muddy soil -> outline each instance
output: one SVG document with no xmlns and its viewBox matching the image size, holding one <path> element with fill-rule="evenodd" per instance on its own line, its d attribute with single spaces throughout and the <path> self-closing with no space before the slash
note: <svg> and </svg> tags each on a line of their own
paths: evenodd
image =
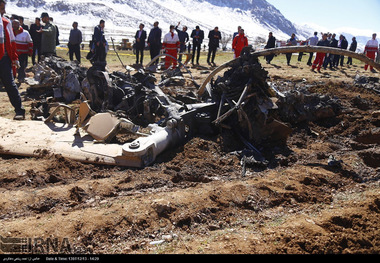
<svg viewBox="0 0 380 263">
<path fill-rule="evenodd" d="M 153 166 L 142 169 L 132 169 L 79 163 L 60 156 L 42 152 L 40 158 L 26 158 L 6 156 L 0 156 L 0 236 L 28 238 L 30 245 L 24 251 L 28 253 L 153 254 L 340 254 L 350 253 L 380 254 L 380 146 L 380 108 L 380 94 L 370 88 L 354 84 L 356 74 L 378 78 L 380 74 L 365 72 L 360 65 L 319 73 L 311 72 L 308 66 L 298 62 L 289 67 L 279 62 L 273 65 L 262 64 L 271 77 L 268 81 L 275 83 L 285 91 L 298 86 L 307 86 L 310 92 L 338 97 L 344 108 L 339 116 L 316 122 L 305 122 L 292 126 L 293 131 L 285 145 L 258 145 L 270 163 L 265 167 L 247 166 L 244 177 L 239 157 L 231 147 L 237 144 L 239 139 L 220 135 L 193 138 L 185 144 L 162 154 Z M 1 117 L 13 118 L 6 93 L 3 89 L 0 93 Z M 211 69 L 191 69 L 196 80 L 201 83 Z M 27 110 L 31 102 L 26 96 L 26 87 L 23 83 L 20 88 Z M 47 240 L 58 239 L 58 247 L 47 246 Z"/>
</svg>

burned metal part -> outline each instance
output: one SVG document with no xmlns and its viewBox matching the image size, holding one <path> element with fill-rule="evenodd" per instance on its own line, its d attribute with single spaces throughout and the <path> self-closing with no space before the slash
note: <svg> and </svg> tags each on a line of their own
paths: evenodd
<svg viewBox="0 0 380 263">
<path fill-rule="evenodd" d="M 339 99 L 324 95 L 312 94 L 304 88 L 292 90 L 284 93 L 284 97 L 279 97 L 277 104 L 279 108 L 278 113 L 281 119 L 282 120 L 292 124 L 296 124 L 305 121 L 315 121 L 319 120 L 333 117 L 337 115 L 341 112 L 342 108 Z"/>
<path fill-rule="evenodd" d="M 357 74 L 355 77 L 354 82 L 356 86 L 359 86 L 364 88 L 375 92 L 378 94 L 380 94 L 380 79 L 376 77 L 372 77 L 364 76 Z"/>
<path fill-rule="evenodd" d="M 27 78 L 25 82 L 31 86 L 27 90 L 29 94 L 36 93 L 48 94 L 53 96 L 56 98 L 62 98 L 67 104 L 78 98 L 81 88 L 81 83 L 85 77 L 87 69 L 80 67 L 78 63 L 74 61 L 67 61 L 58 57 L 52 56 L 50 57 L 46 57 L 40 62 L 33 66 L 32 71 L 34 74 L 34 78 Z"/>
<path fill-rule="evenodd" d="M 251 55 L 257 57 L 261 56 L 265 56 L 279 54 L 294 53 L 298 53 L 302 52 L 307 53 L 316 52 L 327 53 L 335 55 L 340 55 L 355 58 L 371 66 L 372 66 L 378 70 L 380 70 L 380 64 L 370 59 L 364 55 L 350 51 L 341 49 L 327 47 L 313 46 L 297 46 L 293 47 L 285 47 L 275 48 L 258 51 L 251 52 Z M 206 90 L 208 84 L 217 74 L 223 70 L 232 66 L 235 62 L 240 60 L 240 57 L 230 61 L 220 66 L 213 70 L 213 71 L 206 79 L 200 87 L 197 95 L 202 96 Z M 247 54 L 243 54 L 243 56 Z"/>
<path fill-rule="evenodd" d="M 135 133 L 139 130 L 139 126 L 135 125 L 130 121 L 126 119 L 117 117 L 111 113 L 98 113 L 91 117 L 87 125 L 83 129 L 94 138 L 97 142 L 108 142 L 112 140 L 117 133 L 122 129 L 126 130 L 131 133 Z"/>
<path fill-rule="evenodd" d="M 49 117 L 50 113 L 50 107 L 49 103 L 47 99 L 42 99 L 44 100 L 36 101 L 34 100 L 31 104 L 30 115 L 31 113 L 31 119 L 34 120 L 43 120 Z"/>
<path fill-rule="evenodd" d="M 64 104 L 59 104 L 45 121 L 45 123 L 48 123 L 52 121 L 55 116 L 57 112 L 61 111 L 63 108 L 64 113 L 64 117 L 65 123 L 69 124 L 70 125 L 74 125 L 76 121 L 76 114 L 74 109 Z"/>
<path fill-rule="evenodd" d="M 259 144 L 267 140 L 279 140 L 285 142 L 292 129 L 280 120 L 275 114 L 278 108 L 275 102 L 277 98 L 273 96 L 273 92 L 267 82 L 267 78 L 268 72 L 263 69 L 257 58 L 250 53 L 248 48 L 241 57 L 230 62 L 224 68 L 231 68 L 224 72 L 223 77 L 219 76 L 216 80 L 211 82 L 208 86 L 207 94 L 203 94 L 203 98 L 208 98 L 218 104 L 218 109 L 217 118 L 212 122 L 216 125 L 222 127 L 233 127 L 233 129 L 239 131 L 239 137 L 244 138 L 243 142 L 248 141 L 252 144 Z"/>
<path fill-rule="evenodd" d="M 180 62 L 177 58 L 169 54 L 160 54 L 158 55 L 149 62 L 145 67 L 145 69 L 146 71 L 155 72 L 157 71 L 157 65 L 154 65 L 155 62 L 161 58 L 168 57 L 172 58 L 176 60 L 177 60 L 179 66 L 177 68 L 173 69 L 168 69 L 164 71 L 167 72 L 172 72 L 174 69 L 174 71 L 179 70 L 182 68 L 185 69 L 186 73 L 189 74 L 192 81 L 195 86 L 195 87 L 199 88 L 200 86 L 195 80 L 190 70 L 186 66 L 190 60 L 192 56 L 191 54 L 185 53 L 185 54 L 187 57 L 185 63 Z"/>
<path fill-rule="evenodd" d="M 174 59 L 177 60 L 179 64 L 183 66 L 187 65 L 190 60 L 191 60 L 192 56 L 192 54 L 190 53 L 183 53 L 181 54 L 186 56 L 186 59 L 184 63 L 178 61 L 176 57 L 171 56 L 173 55 L 162 53 L 164 54 L 160 54 L 153 58 L 145 67 L 145 69 L 149 70 L 149 69 L 155 62 L 161 58 L 169 57 Z"/>
</svg>

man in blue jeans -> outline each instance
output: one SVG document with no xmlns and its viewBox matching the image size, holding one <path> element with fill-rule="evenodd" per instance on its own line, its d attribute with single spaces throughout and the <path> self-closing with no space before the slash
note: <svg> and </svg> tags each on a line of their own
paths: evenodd
<svg viewBox="0 0 380 263">
<path fill-rule="evenodd" d="M 25 120 L 25 109 L 23 108 L 21 98 L 14 80 L 12 72 L 12 66 L 19 66 L 18 57 L 16 51 L 16 45 L 11 22 L 6 18 L 2 16 L 5 14 L 5 7 L 6 3 L 5 0 L 0 0 L 0 11 L 1 15 L 0 30 L 0 80 L 3 84 L 7 93 L 9 98 L 12 105 L 15 109 L 16 114 L 14 118 L 16 120 Z"/>
</svg>

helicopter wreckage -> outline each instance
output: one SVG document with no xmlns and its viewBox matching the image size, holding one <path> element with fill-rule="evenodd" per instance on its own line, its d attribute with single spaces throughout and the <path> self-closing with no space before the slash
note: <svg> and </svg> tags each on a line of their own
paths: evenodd
<svg viewBox="0 0 380 263">
<path fill-rule="evenodd" d="M 303 88 L 281 92 L 272 84 L 267 82 L 268 74 L 259 63 L 258 56 L 265 55 L 270 51 L 266 50 L 261 54 L 247 48 L 241 56 L 215 69 L 202 85 L 198 85 L 185 65 L 181 67 L 185 72 L 179 68 L 163 71 L 159 84 L 151 68 L 142 68 L 132 74 L 132 71 L 107 73 L 104 64 L 95 64 L 89 69 L 79 67 L 75 62 L 69 62 L 57 57 L 49 57 L 33 67 L 34 78 L 28 80 L 28 95 L 43 94 L 43 99 L 34 101 L 30 112 L 33 120 L 19 122 L 1 118 L 0 154 L 27 156 L 39 156 L 49 154 L 60 154 L 65 157 L 83 162 L 141 168 L 152 165 L 158 156 L 167 150 L 182 144 L 194 136 L 218 134 L 226 130 L 240 140 L 254 162 L 265 164 L 265 159 L 256 146 L 269 141 L 283 143 L 292 131 L 292 125 L 307 120 L 315 120 L 332 117 L 339 113 L 342 107 L 338 99 L 324 95 L 312 94 Z M 272 49 L 272 53 L 296 52 L 295 48 Z M 127 139 L 121 143 L 114 137 L 124 134 Z M 185 76 L 187 73 L 191 75 L 190 84 Z M 216 75 L 223 72 L 220 77 Z"/>
</svg>

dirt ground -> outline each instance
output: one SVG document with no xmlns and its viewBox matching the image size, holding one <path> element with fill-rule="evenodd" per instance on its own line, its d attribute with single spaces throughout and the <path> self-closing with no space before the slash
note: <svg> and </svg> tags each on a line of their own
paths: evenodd
<svg viewBox="0 0 380 263">
<path fill-rule="evenodd" d="M 85 164 L 69 160 L 58 155 L 43 155 L 39 158 L 25 158 L 0 155 L 0 236 L 5 237 L 27 238 L 29 242 L 28 253 L 151 254 L 374 254 L 380 254 L 380 114 L 376 113 L 380 108 L 380 95 L 374 91 L 354 84 L 356 74 L 380 78 L 379 73 L 365 72 L 361 63 L 332 71 L 323 69 L 321 73 L 311 72 L 305 61 L 297 63 L 296 56 L 288 67 L 282 59 L 276 58 L 272 65 L 261 63 L 269 73 L 270 81 L 287 90 L 302 85 L 309 86 L 309 90 L 314 93 L 325 94 L 339 98 L 344 108 L 340 115 L 326 121 L 303 123 L 294 127 L 286 145 L 272 145 L 260 146 L 260 150 L 270 157 L 268 168 L 248 168 L 244 178 L 239 158 L 228 150 L 228 143 L 220 136 L 193 138 L 184 145 L 168 151 L 161 155 L 153 166 L 142 169 L 132 169 Z M 13 115 L 5 90 L 0 91 L 0 115 L 11 119 Z M 200 84 L 211 69 L 191 69 L 194 77 Z M 20 88 L 26 108 L 30 109 L 30 101 L 26 96 L 26 85 L 22 84 Z M 58 249 L 54 249 L 46 241 L 58 239 Z M 338 165 L 328 165 L 330 155 L 337 160 Z"/>
</svg>

